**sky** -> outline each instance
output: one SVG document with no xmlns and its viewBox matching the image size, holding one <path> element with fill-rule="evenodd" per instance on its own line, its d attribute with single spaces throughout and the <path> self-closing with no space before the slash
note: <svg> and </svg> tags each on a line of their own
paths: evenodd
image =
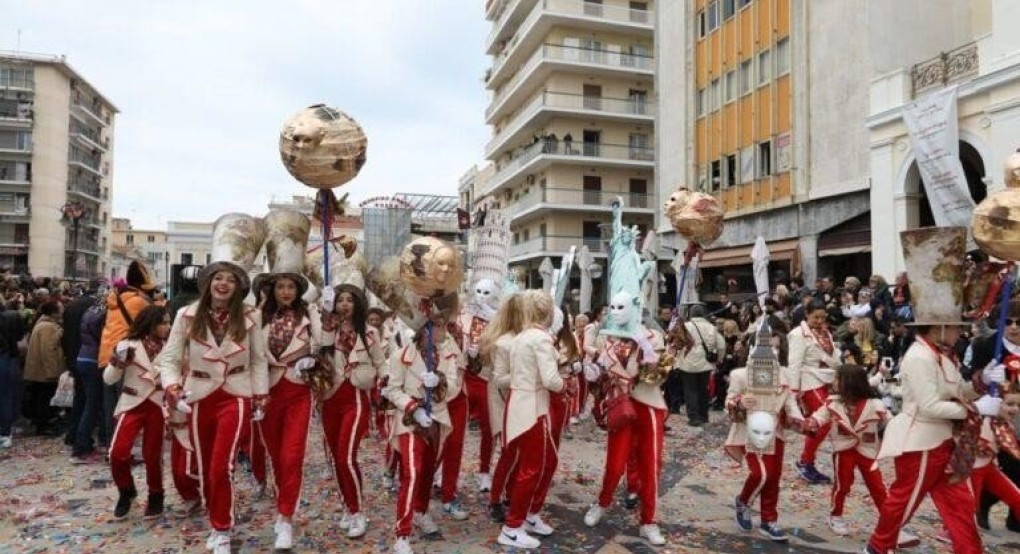
<svg viewBox="0 0 1020 554">
<path fill-rule="evenodd" d="M 484 0 L 104 0 L 93 2 L 58 0 L 0 0 L 0 50 L 16 49 L 26 52 L 66 55 L 69 64 L 117 106 L 113 175 L 113 216 L 130 218 L 135 229 L 164 229 L 167 221 L 210 221 L 233 210 L 262 215 L 271 199 L 315 193 L 289 175 L 280 162 L 277 138 L 285 120 L 309 104 L 324 103 L 346 112 L 359 122 L 368 136 L 367 162 L 358 177 L 338 190 L 355 203 L 373 196 L 398 192 L 456 195 L 458 179 L 481 159 L 490 133 L 483 120 L 487 97 L 481 77 L 489 63 L 483 44 L 490 28 L 484 17 Z"/>
</svg>

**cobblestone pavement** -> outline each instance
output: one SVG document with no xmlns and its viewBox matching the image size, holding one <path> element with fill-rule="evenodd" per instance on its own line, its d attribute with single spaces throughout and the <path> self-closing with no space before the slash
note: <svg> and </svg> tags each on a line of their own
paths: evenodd
<svg viewBox="0 0 1020 554">
<path fill-rule="evenodd" d="M 776 545 L 761 536 L 737 531 L 730 506 L 744 478 L 744 469 L 725 456 L 721 448 L 727 425 L 723 414 L 713 413 L 712 422 L 702 434 L 692 434 L 677 415 L 669 419 L 675 433 L 667 438 L 667 457 L 662 476 L 659 518 L 669 544 L 655 550 L 638 537 L 636 513 L 614 504 L 599 527 L 591 530 L 582 524 L 583 511 L 596 495 L 604 459 L 604 434 L 587 421 L 573 427 L 561 448 L 561 464 L 548 502 L 546 520 L 557 529 L 554 536 L 543 540 L 542 552 L 562 553 L 799 552 L 858 552 L 877 517 L 863 486 L 858 481 L 847 504 L 847 518 L 858 532 L 848 538 L 835 537 L 825 525 L 829 486 L 808 486 L 796 477 L 793 463 L 801 445 L 788 445 L 780 501 L 780 523 L 792 534 L 789 545 Z M 207 532 L 204 518 L 143 520 L 141 500 L 125 521 L 110 521 L 116 494 L 106 465 L 72 466 L 60 439 L 17 438 L 14 448 L 0 452 L 0 553 L 69 552 L 167 553 L 202 552 Z M 381 442 L 373 436 L 365 441 L 361 458 L 366 485 L 369 531 L 364 539 L 350 541 L 338 527 L 341 511 L 337 492 L 323 454 L 318 423 L 314 424 L 297 523 L 296 552 L 387 552 L 392 536 L 395 493 L 383 489 L 381 475 Z M 417 553 L 483 553 L 508 551 L 495 543 L 499 528 L 485 517 L 485 496 L 478 493 L 473 475 L 477 465 L 477 432 L 471 431 L 460 486 L 462 502 L 472 512 L 469 521 L 455 522 L 441 518 L 438 499 L 433 504 L 433 513 L 442 531 L 441 540 L 414 540 Z M 235 476 L 238 490 L 234 552 L 271 552 L 274 510 L 272 500 L 254 500 L 251 476 L 240 468 Z M 924 541 L 911 552 L 950 553 L 951 548 L 934 540 L 939 518 L 929 500 L 924 502 L 911 527 Z M 1003 529 L 1004 508 L 1001 504 L 992 512 L 992 531 L 983 533 L 988 552 L 1020 552 L 1020 536 Z M 166 464 L 166 487 L 170 509 L 177 501 Z M 141 499 L 145 496 L 142 467 L 134 469 Z M 826 473 L 832 472 L 823 448 L 819 466 Z M 892 477 L 890 464 L 884 463 L 887 478 Z"/>
</svg>

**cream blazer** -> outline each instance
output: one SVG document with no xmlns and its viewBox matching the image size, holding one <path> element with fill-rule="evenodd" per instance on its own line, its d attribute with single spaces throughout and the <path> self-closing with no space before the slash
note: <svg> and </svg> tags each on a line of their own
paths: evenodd
<svg viewBox="0 0 1020 554">
<path fill-rule="evenodd" d="M 115 416 L 122 414 L 140 405 L 147 400 L 153 402 L 160 408 L 163 404 L 163 392 L 159 377 L 146 351 L 142 341 L 138 340 L 128 341 L 130 347 L 134 349 L 133 361 L 123 370 L 115 367 L 113 363 L 108 364 L 104 370 L 103 379 L 109 385 L 115 384 L 123 378 L 123 382 L 120 395 L 114 411 Z"/>
<path fill-rule="evenodd" d="M 786 371 L 781 371 L 780 383 L 783 387 L 780 402 L 783 407 L 776 418 L 775 437 L 785 442 L 789 441 L 796 436 L 796 432 L 782 426 L 783 417 L 795 419 L 802 419 L 802 415 L 795 395 L 786 387 L 785 378 Z M 736 460 L 741 461 L 745 455 L 747 442 L 747 431 L 746 422 L 732 422 L 724 446 L 726 453 Z M 748 384 L 746 367 L 733 369 L 730 374 L 729 386 L 725 403 L 728 410 L 737 406 L 738 402 L 747 392 Z M 774 440 L 765 453 L 774 454 Z"/>
<path fill-rule="evenodd" d="M 931 450 L 953 437 L 953 422 L 964 419 L 968 412 L 968 401 L 978 397 L 971 385 L 963 380 L 954 361 L 946 356 L 937 354 L 925 340 L 919 337 L 907 351 L 902 360 L 899 373 L 903 402 L 901 412 L 893 418 L 887 427 L 878 458 L 896 457 L 902 453 Z"/>
<path fill-rule="evenodd" d="M 393 419 L 390 438 L 391 443 L 395 448 L 399 448 L 398 436 L 409 433 L 414 430 L 404 425 L 402 416 L 420 407 L 425 407 L 425 391 L 420 375 L 426 371 L 425 361 L 414 344 L 408 344 L 395 356 L 391 358 L 387 371 L 388 378 L 387 384 L 382 393 L 396 408 L 398 413 Z M 439 360 L 437 371 L 446 375 L 448 387 L 458 374 L 457 365 L 460 353 L 452 341 L 448 338 L 437 346 Z M 442 425 L 441 440 L 445 440 L 452 426 L 447 407 L 446 402 L 438 402 L 433 398 L 431 402 L 431 415 L 435 424 Z"/>
<path fill-rule="evenodd" d="M 309 314 L 301 319 L 291 341 L 278 359 L 273 355 L 268 346 L 271 324 L 260 326 L 260 330 L 265 346 L 266 357 L 270 375 L 270 387 L 275 386 L 283 378 L 295 384 L 306 385 L 302 380 L 289 371 L 298 360 L 315 354 L 321 346 L 329 345 L 330 341 L 323 334 L 320 316 L 315 308 L 308 306 Z"/>
<path fill-rule="evenodd" d="M 269 388 L 269 375 L 265 353 L 265 343 L 260 332 L 261 316 L 255 308 L 246 307 L 245 318 L 246 336 L 238 343 L 227 335 L 218 346 L 210 330 L 202 340 L 189 339 L 188 334 L 196 314 L 197 302 L 180 310 L 174 322 L 166 345 L 154 362 L 165 390 L 174 385 L 182 385 L 190 403 L 201 400 L 219 388 L 234 396 L 247 398 L 267 395 Z"/>
<path fill-rule="evenodd" d="M 840 352 L 833 339 L 833 353 L 829 356 L 815 338 L 805 322 L 798 327 L 794 329 L 788 334 L 790 387 L 795 392 L 804 392 L 831 385 L 834 379 L 835 369 L 840 363 Z M 822 363 L 828 367 L 821 367 Z"/>
<path fill-rule="evenodd" d="M 458 323 L 462 331 L 462 337 L 459 344 L 464 345 L 464 356 L 463 361 L 466 367 L 468 360 L 467 350 L 470 345 L 480 346 L 480 340 L 472 340 L 471 333 L 471 329 L 476 319 L 481 325 L 481 329 L 484 330 L 490 322 L 476 316 L 466 313 L 462 313 L 458 318 Z M 478 377 L 489 382 L 493 372 L 493 367 L 483 365 Z"/>
<path fill-rule="evenodd" d="M 504 411 L 506 406 L 506 398 L 510 385 L 510 348 L 514 338 L 514 334 L 506 333 L 497 339 L 492 352 L 492 376 L 488 384 L 488 400 L 490 424 L 493 436 L 498 436 L 502 434 L 503 428 Z"/>
<path fill-rule="evenodd" d="M 883 403 L 880 399 L 868 399 L 860 416 L 854 423 L 837 395 L 829 398 L 826 404 L 809 416 L 821 426 L 833 422 L 833 427 L 827 436 L 835 452 L 854 449 L 862 455 L 870 459 L 874 459 L 878 456 L 880 445 L 878 434 L 880 423 L 886 423 L 891 420 L 891 416 Z"/>
<path fill-rule="evenodd" d="M 349 380 L 354 387 L 360 390 L 370 390 L 375 387 L 377 378 L 385 362 L 384 349 L 377 330 L 371 326 L 366 326 L 366 345 L 360 336 L 357 336 L 354 348 L 349 356 L 343 352 L 339 345 L 335 345 L 333 364 L 334 374 L 334 385 L 324 396 L 324 400 L 333 397 L 344 382 Z M 333 332 L 323 332 L 327 344 L 333 344 L 340 334 Z"/>
<path fill-rule="evenodd" d="M 549 415 L 549 392 L 561 392 L 564 387 L 564 381 L 559 373 L 557 361 L 558 356 L 551 336 L 547 330 L 530 327 L 515 337 L 510 347 L 510 394 L 507 404 L 504 425 L 504 444 L 508 444 L 532 428 L 540 417 Z"/>
</svg>

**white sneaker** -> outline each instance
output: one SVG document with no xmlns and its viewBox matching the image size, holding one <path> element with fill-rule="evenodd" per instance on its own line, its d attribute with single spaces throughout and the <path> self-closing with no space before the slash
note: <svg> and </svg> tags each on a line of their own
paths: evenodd
<svg viewBox="0 0 1020 554">
<path fill-rule="evenodd" d="M 345 511 L 338 525 L 339 528 L 345 530 L 349 529 L 351 522 L 351 514 L 345 510 Z"/>
<path fill-rule="evenodd" d="M 410 545 L 408 537 L 401 537 L 396 539 L 393 546 L 392 552 L 395 554 L 413 554 L 413 551 Z"/>
<path fill-rule="evenodd" d="M 905 530 L 901 530 L 898 535 L 897 546 L 898 549 L 912 548 L 920 545 L 921 541 L 919 537 Z"/>
<path fill-rule="evenodd" d="M 351 515 L 350 519 L 348 532 L 347 534 L 348 538 L 360 538 L 366 533 L 367 527 L 367 520 L 363 514 L 359 513 Z"/>
<path fill-rule="evenodd" d="M 584 523 L 589 527 L 595 527 L 601 520 L 606 510 L 596 503 L 591 505 L 584 517 Z"/>
<path fill-rule="evenodd" d="M 843 537 L 851 534 L 851 530 L 849 526 L 843 518 L 839 516 L 830 516 L 828 519 L 828 524 L 830 529 L 835 535 Z"/>
<path fill-rule="evenodd" d="M 531 514 L 526 517 L 524 528 L 527 532 L 542 536 L 549 536 L 554 533 L 554 529 L 543 520 L 539 514 Z"/>
<path fill-rule="evenodd" d="M 492 482 L 490 474 L 486 473 L 475 474 L 479 489 L 479 492 L 491 492 Z"/>
<path fill-rule="evenodd" d="M 648 541 L 648 543 L 654 546 L 661 546 L 666 544 L 666 540 L 661 533 L 659 526 L 655 524 L 648 524 L 640 526 L 640 536 Z"/>
<path fill-rule="evenodd" d="M 574 416 L 571 416 L 569 420 L 570 425 L 577 425 L 579 422 L 580 421 L 578 417 Z"/>
<path fill-rule="evenodd" d="M 510 528 L 504 525 L 498 538 L 499 545 L 524 549 L 534 549 L 541 547 L 541 542 L 537 539 L 528 535 L 526 531 L 522 528 Z"/>
<path fill-rule="evenodd" d="M 9 435 L 5 436 L 0 436 L 0 449 L 11 448 L 13 443 L 12 436 Z"/>
<path fill-rule="evenodd" d="M 275 527 L 276 539 L 274 544 L 274 548 L 280 550 L 290 550 L 293 546 L 293 529 L 292 524 L 281 520 L 276 522 Z"/>
<path fill-rule="evenodd" d="M 415 513 L 413 516 L 413 524 L 419 528 L 425 536 L 437 533 L 439 529 L 437 525 L 428 513 Z"/>
<path fill-rule="evenodd" d="M 462 521 L 468 519 L 469 513 L 461 508 L 460 503 L 456 500 L 452 502 L 443 504 L 443 512 L 452 519 L 456 521 Z"/>
<path fill-rule="evenodd" d="M 216 554 L 230 554 L 230 545 L 231 537 L 229 532 L 213 531 L 209 538 L 207 539 L 206 548 Z"/>
</svg>

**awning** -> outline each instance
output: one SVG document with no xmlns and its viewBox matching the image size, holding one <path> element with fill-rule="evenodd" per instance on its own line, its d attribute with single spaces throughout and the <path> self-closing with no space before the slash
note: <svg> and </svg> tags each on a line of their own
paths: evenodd
<svg viewBox="0 0 1020 554">
<path fill-rule="evenodd" d="M 871 252 L 871 247 L 869 243 L 865 245 L 860 245 L 823 249 L 818 250 L 818 257 L 823 257 L 838 256 L 858 254 Z"/>
<path fill-rule="evenodd" d="M 738 247 L 715 249 L 704 252 L 699 260 L 698 267 L 703 268 L 726 267 L 753 264 L 750 255 L 753 245 Z M 775 241 L 768 244 L 770 255 L 770 261 L 781 261 L 792 260 L 797 254 L 799 239 L 792 239 L 783 241 Z"/>
</svg>

